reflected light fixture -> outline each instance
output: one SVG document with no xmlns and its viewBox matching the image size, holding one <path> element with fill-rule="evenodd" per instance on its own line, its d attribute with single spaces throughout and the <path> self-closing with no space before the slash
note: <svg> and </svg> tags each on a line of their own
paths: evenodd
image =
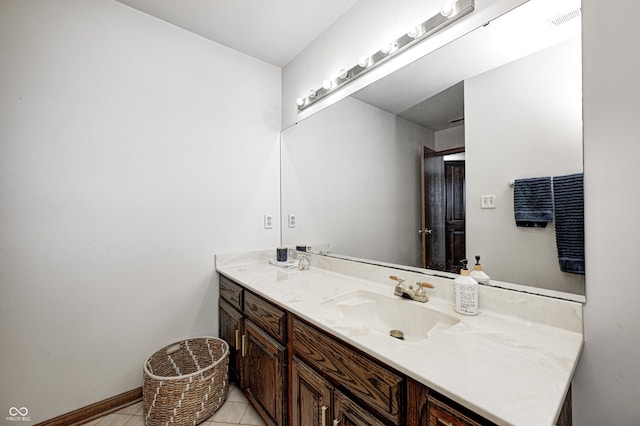
<svg viewBox="0 0 640 426">
<path fill-rule="evenodd" d="M 341 69 L 338 73 L 338 78 L 323 81 L 322 86 L 318 89 L 311 89 L 307 96 L 296 100 L 299 112 L 301 111 L 350 82 L 399 54 L 410 47 L 429 37 L 433 34 L 476 9 L 474 0 L 445 0 L 440 12 L 421 24 L 416 26 L 396 40 L 383 46 L 380 50 L 369 56 L 362 56 L 356 65 L 348 69 Z"/>
</svg>

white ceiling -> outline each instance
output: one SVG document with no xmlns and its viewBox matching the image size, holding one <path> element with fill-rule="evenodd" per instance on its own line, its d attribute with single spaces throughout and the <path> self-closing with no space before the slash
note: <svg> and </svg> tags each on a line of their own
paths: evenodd
<svg viewBox="0 0 640 426">
<path fill-rule="evenodd" d="M 316 38 L 358 0 L 179 0 L 116 0 L 122 3 L 206 38 L 279 67 L 283 67 Z"/>
</svg>

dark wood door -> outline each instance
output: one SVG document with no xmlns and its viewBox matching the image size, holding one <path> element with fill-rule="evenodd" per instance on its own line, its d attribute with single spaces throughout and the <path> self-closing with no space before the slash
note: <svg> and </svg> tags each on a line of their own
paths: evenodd
<svg viewBox="0 0 640 426">
<path fill-rule="evenodd" d="M 334 420 L 332 424 L 338 426 L 382 426 L 385 424 L 337 390 L 334 393 Z"/>
<path fill-rule="evenodd" d="M 292 364 L 292 378 L 291 382 L 292 390 L 292 414 L 291 425 L 318 426 L 327 426 L 332 419 L 333 408 L 332 406 L 333 388 L 330 383 L 297 358 L 294 358 Z"/>
<path fill-rule="evenodd" d="M 244 381 L 243 366 L 243 362 L 241 352 L 242 337 L 244 333 L 244 319 L 242 314 L 235 309 L 228 303 L 224 299 L 219 299 L 219 336 L 229 344 L 229 370 L 231 379 L 235 381 L 243 390 L 246 386 Z"/>
<path fill-rule="evenodd" d="M 250 321 L 246 320 L 245 325 L 246 344 L 244 362 L 244 368 L 246 379 L 246 390 L 248 398 L 253 402 L 259 412 L 268 423 L 274 425 L 284 425 L 285 421 L 286 381 L 286 355 L 284 347 L 266 334 Z"/>
<path fill-rule="evenodd" d="M 445 244 L 446 250 L 445 254 L 446 262 L 445 271 L 458 272 L 461 268 L 460 261 L 465 258 L 465 161 L 444 161 L 445 177 Z"/>
<path fill-rule="evenodd" d="M 464 152 L 464 147 L 445 151 L 434 151 L 422 146 L 421 159 L 422 168 L 421 179 L 421 189 L 422 219 L 421 228 L 417 231 L 421 234 L 422 244 L 422 266 L 429 269 L 452 272 L 458 270 L 458 261 L 464 257 L 464 161 L 445 161 L 445 156 Z"/>
</svg>

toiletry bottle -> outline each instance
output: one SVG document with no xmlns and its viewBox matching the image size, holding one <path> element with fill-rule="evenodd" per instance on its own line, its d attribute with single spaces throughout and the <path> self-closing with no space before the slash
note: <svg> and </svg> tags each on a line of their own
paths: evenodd
<svg viewBox="0 0 640 426">
<path fill-rule="evenodd" d="M 460 314 L 469 315 L 478 315 L 478 282 L 470 276 L 470 272 L 467 268 L 467 260 L 465 259 L 460 262 L 464 265 L 463 266 L 461 273 L 454 281 L 454 310 Z"/>
<path fill-rule="evenodd" d="M 304 271 L 309 269 L 310 267 L 310 261 L 308 255 L 305 253 L 300 253 L 299 256 L 299 261 L 298 266 L 299 270 Z"/>
<path fill-rule="evenodd" d="M 480 263 L 480 255 L 475 255 L 476 263 L 473 268 L 470 274 L 471 277 L 481 284 L 489 284 L 490 277 L 484 272 L 481 264 Z"/>
</svg>

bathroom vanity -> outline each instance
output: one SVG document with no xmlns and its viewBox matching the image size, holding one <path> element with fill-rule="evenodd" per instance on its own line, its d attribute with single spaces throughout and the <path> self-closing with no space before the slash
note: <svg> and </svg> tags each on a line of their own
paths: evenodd
<svg viewBox="0 0 640 426">
<path fill-rule="evenodd" d="M 454 313 L 452 304 L 452 280 L 420 273 L 340 259 L 311 255 L 311 270 L 286 270 L 268 263 L 272 251 L 216 256 L 216 266 L 220 280 L 219 318 L 220 336 L 231 345 L 230 372 L 267 424 L 280 425 L 535 425 L 570 424 L 570 383 L 583 344 L 581 303 L 481 285 L 479 316 L 468 317 Z M 408 283 L 429 281 L 435 288 L 427 290 L 430 301 L 422 303 L 393 296 L 395 282 L 388 275 L 399 275 Z M 404 331 L 404 341 L 388 335 L 392 328 Z"/>
</svg>

